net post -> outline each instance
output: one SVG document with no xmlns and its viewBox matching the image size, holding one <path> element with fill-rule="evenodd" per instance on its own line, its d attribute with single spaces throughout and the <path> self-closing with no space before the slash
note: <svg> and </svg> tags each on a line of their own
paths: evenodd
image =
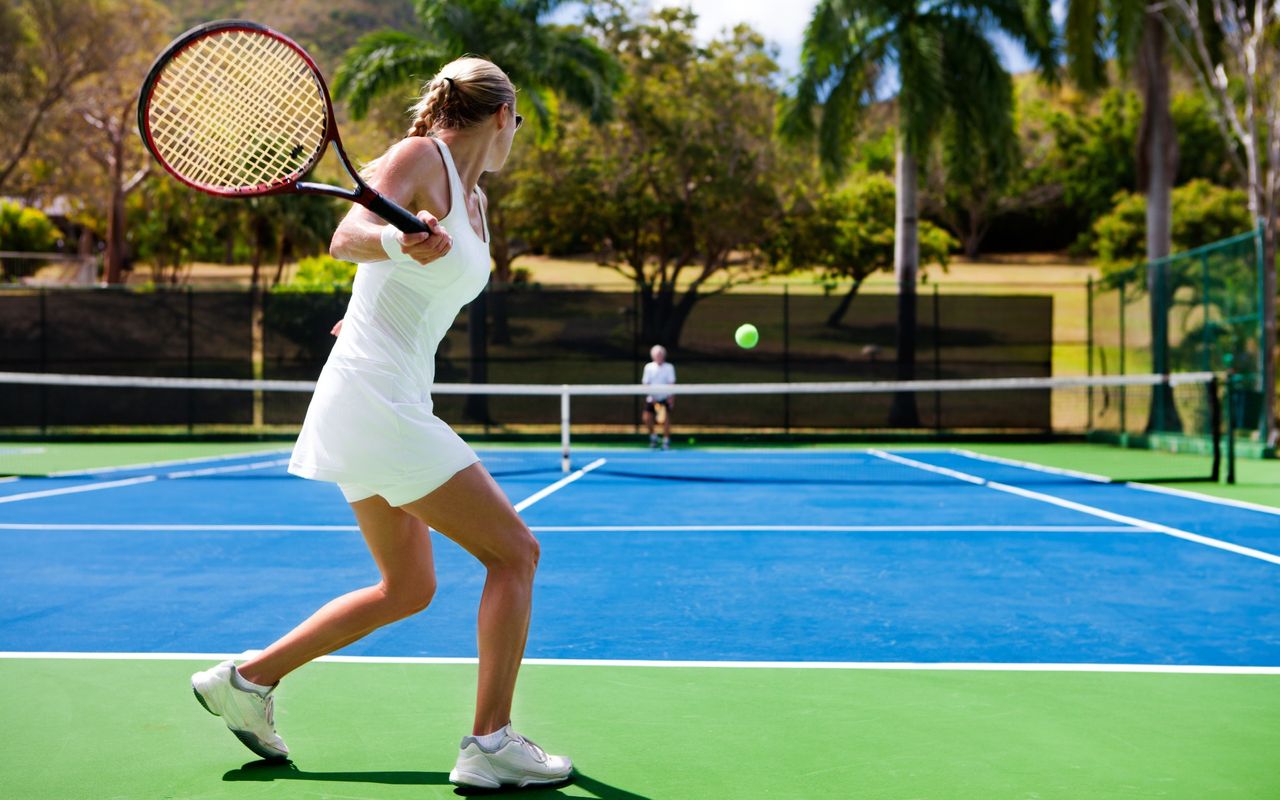
<svg viewBox="0 0 1280 800">
<path fill-rule="evenodd" d="M 790 325 L 789 302 L 789 285 L 784 283 L 782 301 L 783 331 L 783 382 L 791 382 L 790 361 Z M 790 434 L 791 410 L 791 394 L 784 394 L 784 423 L 783 428 L 785 436 Z"/>
<path fill-rule="evenodd" d="M 940 322 L 940 302 L 939 285 L 934 281 L 932 288 L 932 325 L 933 347 L 933 375 L 935 380 L 941 380 L 941 362 L 940 343 L 941 339 Z M 934 395 L 935 430 L 938 434 L 942 434 L 941 393 L 935 390 Z"/>
<path fill-rule="evenodd" d="M 195 377 L 194 366 L 194 310 L 193 287 L 189 285 L 186 288 L 186 314 L 187 318 L 186 355 L 186 374 L 189 379 Z M 195 394 L 194 390 L 187 390 L 186 395 L 187 427 L 189 436 L 194 434 L 194 422 Z"/>
<path fill-rule="evenodd" d="M 47 289 L 42 286 L 39 290 L 39 365 L 41 373 L 48 373 Z M 48 418 L 49 392 L 47 386 L 41 386 L 39 391 L 40 417 L 40 431 L 42 436 L 47 435 L 48 431 Z"/>
<path fill-rule="evenodd" d="M 571 392 L 569 384 L 561 384 L 561 449 L 562 471 L 567 474 L 570 470 L 570 400 Z"/>
</svg>

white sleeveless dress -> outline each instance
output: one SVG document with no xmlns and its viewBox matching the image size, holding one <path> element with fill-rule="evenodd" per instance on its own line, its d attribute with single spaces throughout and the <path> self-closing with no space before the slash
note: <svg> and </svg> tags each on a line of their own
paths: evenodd
<svg viewBox="0 0 1280 800">
<path fill-rule="evenodd" d="M 445 142 L 435 139 L 449 175 L 451 208 L 440 221 L 452 238 L 452 247 L 445 256 L 424 266 L 409 258 L 359 264 L 342 330 L 319 378 L 288 468 L 293 475 L 338 483 L 349 502 L 380 494 L 393 507 L 409 503 L 437 489 L 456 473 L 479 460 L 476 454 L 448 425 L 434 414 L 431 393 L 437 347 L 460 311 L 483 290 L 490 273 L 487 215 L 484 219 L 485 236 L 482 241 L 470 222 L 459 175 Z"/>
</svg>

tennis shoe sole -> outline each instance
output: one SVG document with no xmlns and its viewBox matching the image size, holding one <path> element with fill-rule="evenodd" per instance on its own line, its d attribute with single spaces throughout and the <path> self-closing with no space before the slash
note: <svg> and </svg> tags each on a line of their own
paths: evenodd
<svg viewBox="0 0 1280 800">
<path fill-rule="evenodd" d="M 216 671 L 225 668 L 226 664 L 193 676 L 192 688 L 193 694 L 201 706 L 212 715 L 226 719 L 218 708 L 218 704 L 201 691 L 201 683 L 212 692 L 239 692 L 239 690 L 227 685 L 228 678 L 224 675 L 217 675 Z M 250 730 L 235 728 L 228 720 L 228 729 L 253 753 L 263 759 L 280 761 L 288 759 L 288 749 L 274 732 L 268 713 L 267 724 L 273 737 L 280 743 L 279 748 L 266 742 L 256 733 Z M 240 708 L 241 713 L 246 709 Z M 236 703 L 232 702 L 233 708 Z"/>
</svg>

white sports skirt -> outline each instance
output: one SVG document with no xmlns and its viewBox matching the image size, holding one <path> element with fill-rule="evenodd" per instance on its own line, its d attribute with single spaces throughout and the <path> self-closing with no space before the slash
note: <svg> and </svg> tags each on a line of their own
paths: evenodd
<svg viewBox="0 0 1280 800">
<path fill-rule="evenodd" d="M 452 476 L 479 460 L 477 454 L 435 413 L 429 393 L 418 388 L 391 365 L 346 354 L 330 358 L 319 379 L 289 465 L 289 472 L 302 477 L 338 483 L 349 503 L 375 495 L 398 507 L 423 497 L 446 483 Z"/>
</svg>

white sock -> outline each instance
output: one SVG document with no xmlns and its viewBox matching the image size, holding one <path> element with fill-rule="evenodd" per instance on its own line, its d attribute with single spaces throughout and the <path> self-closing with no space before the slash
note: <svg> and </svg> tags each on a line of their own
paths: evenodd
<svg viewBox="0 0 1280 800">
<path fill-rule="evenodd" d="M 246 680 L 234 667 L 231 674 L 231 681 L 233 686 L 242 691 L 253 692 L 263 696 L 267 695 L 273 687 L 263 686 Z"/>
<path fill-rule="evenodd" d="M 498 748 L 506 737 L 510 726 L 510 722 L 497 731 L 487 734 L 473 737 L 480 745 L 483 748 L 487 750 L 494 750 Z"/>
</svg>

